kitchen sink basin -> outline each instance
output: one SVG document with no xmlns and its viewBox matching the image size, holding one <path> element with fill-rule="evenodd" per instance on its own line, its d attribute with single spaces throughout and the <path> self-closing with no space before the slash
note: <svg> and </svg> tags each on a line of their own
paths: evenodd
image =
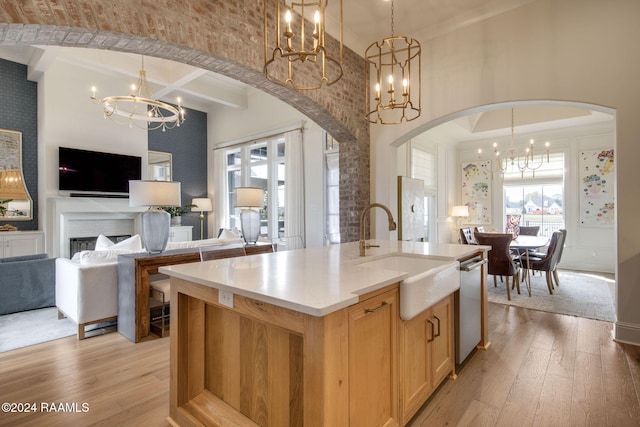
<svg viewBox="0 0 640 427">
<path fill-rule="evenodd" d="M 394 255 L 358 264 L 359 266 L 407 273 L 408 277 L 400 283 L 400 315 L 403 320 L 409 320 L 453 292 L 460 288 L 460 280 L 457 261 L 450 261 Z"/>
</svg>

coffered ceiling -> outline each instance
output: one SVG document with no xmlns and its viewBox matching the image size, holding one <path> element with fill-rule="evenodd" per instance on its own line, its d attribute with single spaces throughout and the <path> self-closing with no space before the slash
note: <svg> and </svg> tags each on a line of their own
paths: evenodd
<svg viewBox="0 0 640 427">
<path fill-rule="evenodd" d="M 394 21 L 395 33 L 415 38 L 423 45 L 433 38 L 495 16 L 537 0 L 394 0 Z M 219 105 L 241 108 L 246 107 L 247 91 L 255 90 L 235 80 L 183 64 L 150 57 L 145 59 L 145 69 L 155 97 L 170 100 L 179 95 L 184 99 L 184 106 L 210 112 L 212 106 Z M 39 77 L 55 59 L 61 59 L 95 70 L 136 78 L 140 67 L 140 56 L 111 51 L 45 46 L 32 47 L 0 46 L 0 58 L 28 65 L 29 79 L 37 81 Z M 344 45 L 362 56 L 370 44 L 391 35 L 391 0 L 343 0 Z M 506 121 L 504 112 L 479 113 L 458 119 L 441 128 L 440 132 L 448 132 L 458 140 L 478 139 L 492 133 L 509 131 L 511 115 Z M 554 122 L 565 127 L 573 118 L 585 122 L 594 117 L 591 111 L 572 109 L 548 110 L 544 113 L 538 111 L 526 119 L 522 111 L 522 124 L 549 126 Z M 337 25 L 338 7 L 337 0 L 329 0 L 327 11 L 327 31 L 334 35 L 339 34 Z"/>
</svg>

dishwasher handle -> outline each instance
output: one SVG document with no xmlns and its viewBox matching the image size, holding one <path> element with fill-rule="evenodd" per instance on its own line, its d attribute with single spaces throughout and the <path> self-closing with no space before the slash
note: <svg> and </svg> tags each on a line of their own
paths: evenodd
<svg viewBox="0 0 640 427">
<path fill-rule="evenodd" d="M 487 263 L 488 263 L 488 259 L 484 258 L 486 259 L 481 259 L 477 261 L 473 262 L 468 262 L 460 265 L 459 270 L 466 272 L 469 272 Z"/>
</svg>

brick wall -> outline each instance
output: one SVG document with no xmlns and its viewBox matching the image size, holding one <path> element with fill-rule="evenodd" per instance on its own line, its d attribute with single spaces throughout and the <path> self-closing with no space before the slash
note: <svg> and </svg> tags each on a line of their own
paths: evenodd
<svg viewBox="0 0 640 427">
<path fill-rule="evenodd" d="M 316 91 L 297 92 L 267 81 L 262 72 L 264 59 L 263 44 L 263 0 L 187 0 L 180 2 L 172 0 L 139 1 L 117 0 L 24 0 L 19 2 L 0 0 L 0 43 L 8 45 L 44 44 L 116 50 L 164 58 L 185 63 L 228 76 L 258 88 L 286 102 L 310 118 L 341 143 L 340 161 L 341 223 L 342 241 L 352 241 L 358 238 L 358 215 L 369 202 L 369 124 L 364 120 L 365 96 L 364 84 L 365 74 L 364 59 L 348 49 L 344 50 L 344 77 L 333 85 Z"/>
</svg>

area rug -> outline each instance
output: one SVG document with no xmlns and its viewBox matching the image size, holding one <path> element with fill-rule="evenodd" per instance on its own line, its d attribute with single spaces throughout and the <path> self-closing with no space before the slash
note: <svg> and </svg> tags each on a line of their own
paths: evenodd
<svg viewBox="0 0 640 427">
<path fill-rule="evenodd" d="M 77 331 L 77 327 L 73 322 L 68 319 L 58 319 L 56 307 L 47 308 L 16 313 L 0 316 L 0 352 L 4 352 L 41 343 L 75 335 Z M 94 325 L 93 328 L 87 327 L 88 330 L 85 335 L 87 337 L 115 330 L 115 322 Z"/>
<path fill-rule="evenodd" d="M 531 277 L 532 296 L 529 297 L 525 285 L 521 282 L 521 295 L 514 290 L 511 291 L 511 301 L 507 300 L 505 285 L 498 280 L 498 287 L 493 287 L 493 276 L 488 276 L 488 298 L 490 302 L 561 314 L 571 315 L 581 317 L 612 322 L 616 320 L 612 296 L 615 282 L 613 275 L 563 270 L 559 270 L 560 286 L 555 287 L 553 294 L 549 294 L 544 274 L 537 273 Z"/>
</svg>

